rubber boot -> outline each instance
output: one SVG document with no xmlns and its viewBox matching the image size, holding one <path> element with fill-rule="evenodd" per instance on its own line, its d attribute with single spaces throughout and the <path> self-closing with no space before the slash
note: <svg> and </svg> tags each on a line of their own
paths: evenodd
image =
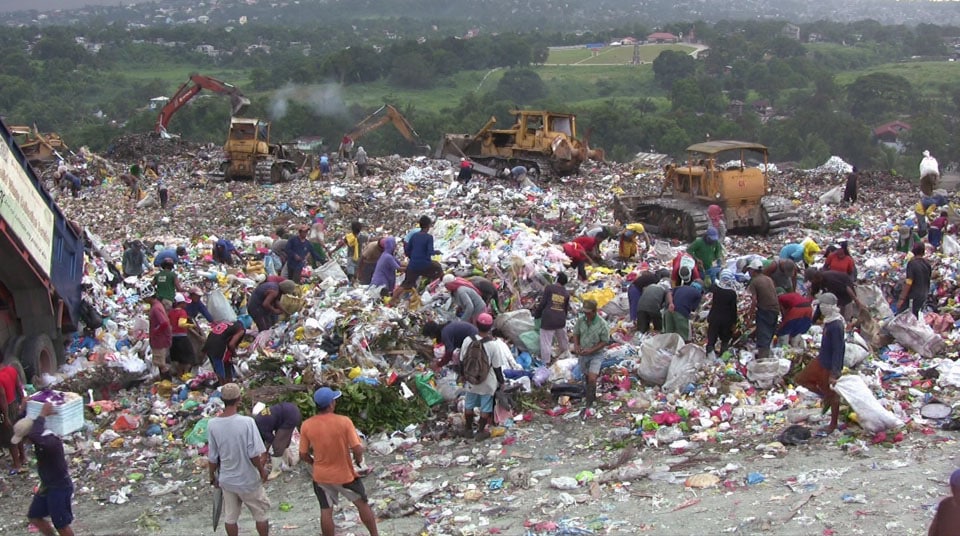
<svg viewBox="0 0 960 536">
<path fill-rule="evenodd" d="M 272 466 L 271 471 L 266 480 L 274 480 L 282 474 L 283 457 L 271 457 L 271 464 Z"/>
<path fill-rule="evenodd" d="M 491 433 L 486 429 L 488 424 L 489 424 L 490 418 L 485 416 L 481 416 L 478 422 L 477 432 L 475 436 L 475 440 L 479 442 L 487 439 L 491 437 Z"/>
<path fill-rule="evenodd" d="M 591 408 L 596 400 L 596 384 L 589 384 L 589 382 L 586 386 L 586 391 L 585 408 Z"/>
</svg>

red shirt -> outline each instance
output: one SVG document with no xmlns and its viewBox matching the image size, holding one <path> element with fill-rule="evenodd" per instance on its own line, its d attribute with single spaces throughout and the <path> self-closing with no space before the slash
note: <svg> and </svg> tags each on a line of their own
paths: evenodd
<svg viewBox="0 0 960 536">
<path fill-rule="evenodd" d="M 572 262 L 584 262 L 588 260 L 588 258 L 582 246 L 577 242 L 577 241 L 564 243 L 562 247 L 565 254 L 569 257 Z"/>
<path fill-rule="evenodd" d="M 188 319 L 189 316 L 184 308 L 180 307 L 175 307 L 169 311 L 168 316 L 169 322 L 171 326 L 171 335 L 187 335 L 187 327 L 180 327 L 179 319 Z"/>
<path fill-rule="evenodd" d="M 151 308 L 149 315 L 150 332 L 149 339 L 151 348 L 170 348 L 172 345 L 172 337 L 171 324 L 165 309 L 158 299 Z"/>
<path fill-rule="evenodd" d="M 590 251 L 594 250 L 597 246 L 597 239 L 589 236 L 579 236 L 572 241 L 578 244 L 586 251 Z"/>
<path fill-rule="evenodd" d="M 7 403 L 9 404 L 14 402 L 16 398 L 16 393 L 18 381 L 18 374 L 16 368 L 12 366 L 7 366 L 0 369 L 0 385 L 4 390 Z"/>
<path fill-rule="evenodd" d="M 843 272 L 852 276 L 855 270 L 855 264 L 853 258 L 848 255 L 841 259 L 838 257 L 836 250 L 826 257 L 824 267 L 828 270 Z"/>
</svg>

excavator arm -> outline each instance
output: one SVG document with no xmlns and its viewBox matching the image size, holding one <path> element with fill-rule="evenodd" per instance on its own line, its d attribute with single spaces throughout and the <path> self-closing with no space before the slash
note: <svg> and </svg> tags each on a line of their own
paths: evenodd
<svg viewBox="0 0 960 536">
<path fill-rule="evenodd" d="M 405 117 L 392 105 L 385 104 L 357 124 L 345 137 L 352 141 L 356 141 L 364 135 L 377 129 L 391 122 L 398 132 L 407 140 L 420 147 L 425 147 L 429 151 L 429 146 L 423 144 L 419 135 Z"/>
<path fill-rule="evenodd" d="M 232 115 L 237 115 L 250 104 L 250 100 L 246 97 L 234 86 L 211 77 L 198 74 L 191 74 L 190 79 L 181 86 L 174 95 L 160 111 L 155 127 L 155 132 L 164 134 L 172 116 L 176 112 L 203 89 L 229 96 L 231 100 Z"/>
</svg>

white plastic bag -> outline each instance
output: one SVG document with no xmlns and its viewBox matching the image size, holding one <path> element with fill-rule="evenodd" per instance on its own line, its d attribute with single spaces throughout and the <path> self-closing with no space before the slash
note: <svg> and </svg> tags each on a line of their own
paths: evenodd
<svg viewBox="0 0 960 536">
<path fill-rule="evenodd" d="M 681 389 L 688 384 L 696 382 L 697 376 L 697 372 L 706 362 L 706 353 L 703 346 L 690 343 L 680 348 L 676 356 L 670 361 L 666 380 L 663 385 L 664 391 L 672 391 L 677 389 Z"/>
<path fill-rule="evenodd" d="M 331 260 L 317 269 L 315 273 L 320 276 L 322 282 L 327 282 L 328 279 L 336 283 L 347 281 L 347 275 L 336 261 Z"/>
<path fill-rule="evenodd" d="M 920 178 L 932 174 L 939 177 L 940 173 L 937 159 L 933 156 L 929 156 L 929 153 L 926 153 L 919 166 Z"/>
<path fill-rule="evenodd" d="M 878 433 L 886 430 L 903 426 L 904 422 L 881 405 L 867 386 L 863 378 L 858 375 L 846 375 L 838 379 L 834 388 L 849 404 L 858 417 L 861 427 L 872 433 Z"/>
<path fill-rule="evenodd" d="M 944 255 L 949 256 L 955 256 L 960 255 L 960 243 L 953 236 L 948 234 L 943 234 L 942 239 L 941 248 Z"/>
<path fill-rule="evenodd" d="M 661 240 L 656 240 L 653 247 L 653 252 L 657 259 L 664 263 L 670 261 L 674 258 L 674 252 L 669 242 Z"/>
<path fill-rule="evenodd" d="M 937 368 L 940 373 L 937 384 L 941 386 L 950 386 L 960 388 L 960 361 L 954 361 L 944 360 Z"/>
<path fill-rule="evenodd" d="M 621 293 L 604 305 L 601 309 L 606 315 L 607 319 L 613 319 L 627 317 L 629 313 L 629 300 L 626 293 Z"/>
<path fill-rule="evenodd" d="M 760 388 L 766 389 L 771 387 L 785 375 L 789 372 L 791 365 L 791 360 L 784 358 L 777 359 L 753 360 L 747 364 L 747 376 L 749 381 Z"/>
<path fill-rule="evenodd" d="M 929 326 L 921 322 L 910 310 L 899 313 L 887 325 L 887 330 L 899 343 L 926 358 L 932 358 L 942 351 L 945 346 L 944 340 Z"/>
<path fill-rule="evenodd" d="M 640 347 L 641 360 L 637 372 L 641 379 L 649 384 L 663 385 L 667 378 L 671 363 L 684 343 L 680 335 L 673 333 L 657 335 L 644 340 Z"/>
<path fill-rule="evenodd" d="M 855 288 L 857 296 L 870 311 L 874 319 L 879 320 L 885 320 L 892 317 L 893 313 L 882 292 L 878 285 L 874 284 L 858 285 Z"/>
<path fill-rule="evenodd" d="M 237 314 L 222 292 L 217 289 L 215 289 L 208 294 L 208 300 L 207 307 L 211 315 L 215 322 L 235 322 L 237 319 Z"/>
<path fill-rule="evenodd" d="M 844 188 L 844 186 L 837 186 L 828 191 L 820 196 L 819 201 L 821 205 L 836 204 L 841 204 Z"/>
<path fill-rule="evenodd" d="M 535 330 L 534 320 L 529 309 L 519 309 L 519 310 L 503 313 L 497 316 L 495 320 L 494 326 L 508 338 L 514 345 L 526 347 L 521 337 L 522 333 Z"/>
<path fill-rule="evenodd" d="M 857 344 L 848 341 L 845 345 L 844 364 L 845 367 L 852 368 L 860 364 L 869 354 L 869 350 Z"/>
</svg>

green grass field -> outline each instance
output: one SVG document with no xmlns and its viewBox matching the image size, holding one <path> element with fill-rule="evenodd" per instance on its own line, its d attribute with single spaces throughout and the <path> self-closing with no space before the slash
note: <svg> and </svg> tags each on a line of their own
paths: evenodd
<svg viewBox="0 0 960 536">
<path fill-rule="evenodd" d="M 592 51 L 585 48 L 573 48 L 551 49 L 545 64 L 552 65 L 627 64 L 632 63 L 634 48 L 631 44 L 626 46 L 606 47 L 599 50 L 595 56 Z M 691 53 L 695 48 L 684 45 L 664 44 L 666 45 L 640 45 L 640 60 L 645 63 L 650 63 L 662 52 L 666 50 L 675 50 Z"/>
<path fill-rule="evenodd" d="M 927 96 L 943 97 L 943 91 L 960 86 L 960 62 L 934 61 L 918 61 L 914 62 L 889 63 L 859 70 L 843 72 L 836 76 L 837 84 L 843 86 L 849 85 L 859 77 L 874 73 L 882 72 L 904 77 L 913 85 L 914 89 Z"/>
</svg>

